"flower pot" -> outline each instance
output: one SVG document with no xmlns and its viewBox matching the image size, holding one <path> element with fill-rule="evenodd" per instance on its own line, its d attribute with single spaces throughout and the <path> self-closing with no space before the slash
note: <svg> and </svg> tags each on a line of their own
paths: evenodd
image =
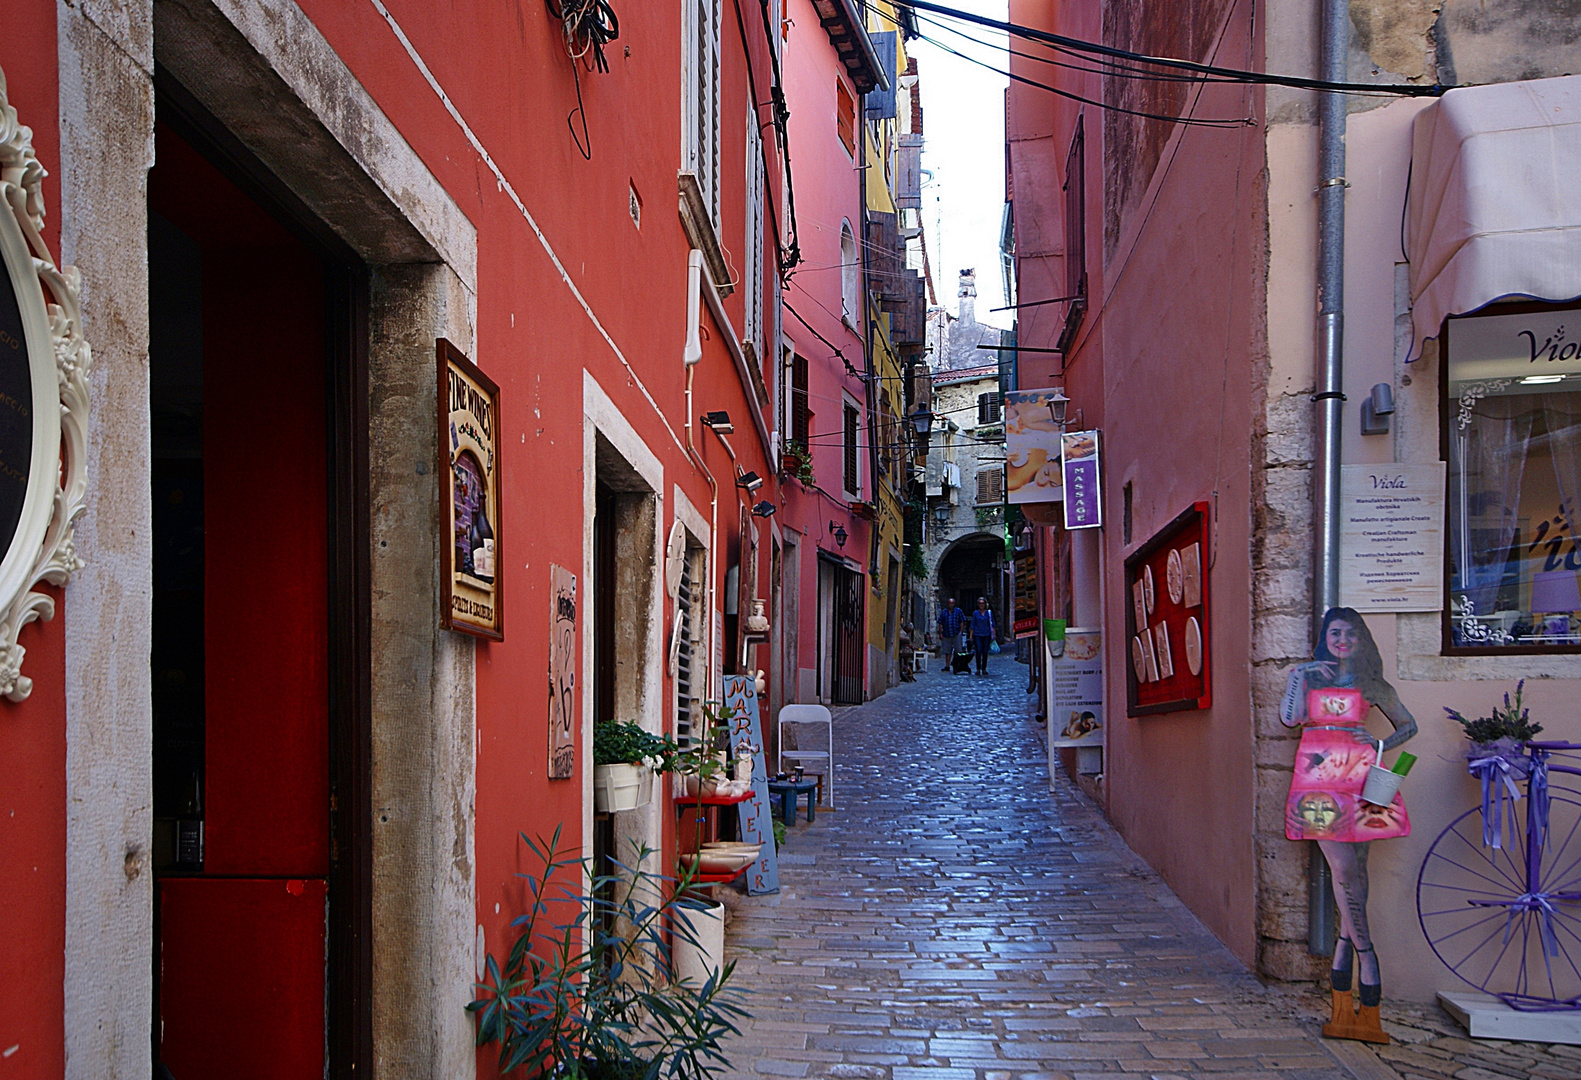
<svg viewBox="0 0 1581 1080">
<path fill-rule="evenodd" d="M 1392 803 L 1398 792 L 1404 779 L 1403 775 L 1395 773 L 1378 765 L 1371 765 L 1369 769 L 1361 797 L 1363 801 L 1378 806 L 1387 806 Z"/>
<path fill-rule="evenodd" d="M 595 809 L 600 812 L 614 812 L 631 810 L 646 804 L 651 797 L 652 781 L 652 772 L 646 765 L 623 763 L 595 766 Z"/>
<path fill-rule="evenodd" d="M 709 979 L 717 979 L 724 962 L 724 905 L 710 900 L 702 909 L 683 907 L 675 909 L 675 930 L 672 949 L 674 971 L 677 978 L 689 982 L 693 988 L 700 989 Z"/>
</svg>

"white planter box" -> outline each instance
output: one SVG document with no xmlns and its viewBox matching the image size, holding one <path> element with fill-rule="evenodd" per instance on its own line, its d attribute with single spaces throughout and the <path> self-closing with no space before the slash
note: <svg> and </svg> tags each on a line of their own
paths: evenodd
<svg viewBox="0 0 1581 1080">
<path fill-rule="evenodd" d="M 596 765 L 594 778 L 595 798 L 595 809 L 600 812 L 615 812 L 631 810 L 647 804 L 650 800 L 652 791 L 652 772 L 647 766 L 638 764 Z"/>
</svg>

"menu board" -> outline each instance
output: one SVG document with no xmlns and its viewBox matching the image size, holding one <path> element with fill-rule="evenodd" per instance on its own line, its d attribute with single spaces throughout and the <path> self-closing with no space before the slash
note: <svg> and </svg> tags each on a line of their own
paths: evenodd
<svg viewBox="0 0 1581 1080">
<path fill-rule="evenodd" d="M 1049 747 L 1060 748 L 1103 745 L 1103 660 L 1100 630 L 1073 628 L 1066 631 L 1063 655 L 1051 661 L 1052 704 L 1048 724 Z"/>
<path fill-rule="evenodd" d="M 1207 502 L 1195 503 L 1125 560 L 1127 651 L 1127 713 L 1132 716 L 1207 708 L 1211 703 L 1211 664 L 1208 574 Z"/>
<path fill-rule="evenodd" d="M 1348 465 L 1342 467 L 1341 500 L 1341 603 L 1361 611 L 1440 611 L 1443 606 L 1444 512 L 1446 464 L 1442 461 L 1416 464 Z"/>
<path fill-rule="evenodd" d="M 1014 564 L 1014 616 L 1013 631 L 1016 638 L 1036 637 L 1039 629 L 1038 608 L 1038 584 L 1037 561 L 1034 551 L 1017 552 Z"/>
</svg>

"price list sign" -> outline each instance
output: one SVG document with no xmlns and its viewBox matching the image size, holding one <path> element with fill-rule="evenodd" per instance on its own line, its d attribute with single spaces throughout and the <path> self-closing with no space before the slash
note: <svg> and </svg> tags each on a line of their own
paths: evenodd
<svg viewBox="0 0 1581 1080">
<path fill-rule="evenodd" d="M 1061 440 L 1062 471 L 1065 496 L 1064 503 L 1064 522 L 1067 529 L 1096 528 L 1102 526 L 1099 461 L 1099 431 L 1092 430 L 1064 434 Z"/>
</svg>

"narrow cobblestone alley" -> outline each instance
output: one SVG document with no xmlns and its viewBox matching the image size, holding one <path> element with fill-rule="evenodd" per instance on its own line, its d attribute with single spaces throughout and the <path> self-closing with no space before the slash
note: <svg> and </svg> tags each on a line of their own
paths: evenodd
<svg viewBox="0 0 1581 1080">
<path fill-rule="evenodd" d="M 1021 708 L 1026 668 L 996 656 L 990 678 L 945 677 L 934 672 L 836 718 L 839 810 L 795 825 L 780 856 L 781 893 L 735 901 L 726 943 L 753 1018 L 729 1050 L 738 1076 L 835 1077 L 844 1080 L 1076 1080 L 1092 1076 L 1328 1078 L 1383 1080 L 1396 1075 L 1360 1044 L 1327 1044 L 1316 1036 L 1317 994 L 1261 984 L 1191 916 L 1155 874 L 1123 845 L 1099 812 L 1063 777 L 1050 792 L 1042 745 Z M 1541 1050 L 1504 1057 L 1427 1017 L 1418 1028 L 1396 1028 L 1397 1054 L 1427 1056 L 1407 1076 L 1575 1076 L 1581 1059 L 1554 1057 Z"/>
</svg>

